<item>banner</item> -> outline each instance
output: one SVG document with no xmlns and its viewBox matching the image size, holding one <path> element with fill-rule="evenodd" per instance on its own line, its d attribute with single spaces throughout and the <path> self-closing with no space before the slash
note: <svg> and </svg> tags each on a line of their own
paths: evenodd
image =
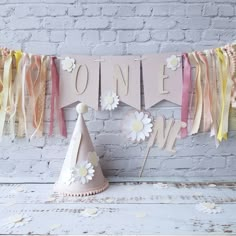
<svg viewBox="0 0 236 236">
<path fill-rule="evenodd" d="M 84 103 L 96 110 L 98 110 L 99 92 L 99 57 L 93 56 L 76 56 L 74 55 L 70 57 L 66 57 L 61 63 L 60 68 L 60 106 L 63 107 L 67 106 L 75 102 L 79 101 Z"/>
<path fill-rule="evenodd" d="M 102 98 L 106 92 L 113 91 L 119 96 L 119 100 L 139 110 L 141 109 L 141 105 L 140 82 L 140 59 L 136 56 L 102 56 L 101 59 L 101 96 Z"/>
<path fill-rule="evenodd" d="M 143 75 L 144 91 L 145 109 L 149 109 L 149 108 L 163 100 L 167 100 L 181 106 L 182 98 L 182 66 L 181 55 L 165 54 L 158 54 L 156 55 L 144 55 L 142 62 Z"/>
</svg>

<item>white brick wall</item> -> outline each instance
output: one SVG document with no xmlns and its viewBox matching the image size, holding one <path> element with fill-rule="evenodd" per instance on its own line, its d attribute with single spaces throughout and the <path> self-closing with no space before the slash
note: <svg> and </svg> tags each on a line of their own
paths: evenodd
<svg viewBox="0 0 236 236">
<path fill-rule="evenodd" d="M 236 39 L 236 0 L 111 0 L 0 0 L 0 46 L 5 46 L 15 49 L 20 48 L 28 52 L 43 54 L 60 54 L 69 53 L 107 55 L 119 55 L 162 52 L 171 51 L 188 51 L 226 44 Z M 193 177 L 221 179 L 232 179 L 236 174 L 236 147 L 235 142 L 236 134 L 232 133 L 229 140 L 216 149 L 213 141 L 208 134 L 202 134 L 182 140 L 177 141 L 177 153 L 173 155 L 159 150 L 155 147 L 151 150 L 144 175 L 168 178 L 173 177 Z M 12 144 L 7 136 L 0 145 L 0 179 L 10 179 L 14 181 L 24 177 L 28 182 L 41 179 L 48 181 L 56 178 L 61 167 L 76 119 L 76 113 L 73 106 L 65 109 L 69 135 L 68 139 L 64 139 L 58 136 L 36 139 L 29 143 L 25 140 L 17 140 Z M 96 112 L 90 109 L 85 118 L 97 151 L 101 157 L 101 161 L 105 174 L 115 176 L 137 176 L 142 162 L 146 145 L 129 145 L 121 135 L 120 124 L 124 114 L 133 108 L 124 105 L 114 112 Z M 150 109 L 153 115 L 163 114 L 169 117 L 173 111 L 176 118 L 180 118 L 180 109 L 165 102 Z M 45 118 L 47 131 L 48 127 L 49 112 L 47 109 Z"/>
</svg>

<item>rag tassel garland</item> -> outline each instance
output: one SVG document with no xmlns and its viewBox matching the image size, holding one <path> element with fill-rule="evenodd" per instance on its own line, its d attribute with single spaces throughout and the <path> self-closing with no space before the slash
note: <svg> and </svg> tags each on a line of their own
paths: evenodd
<svg viewBox="0 0 236 236">
<path fill-rule="evenodd" d="M 211 136 L 215 136 L 215 143 L 217 147 L 222 140 L 226 140 L 229 129 L 228 125 L 229 121 L 229 115 L 230 109 L 236 108 L 236 45 L 228 45 L 224 47 L 208 50 L 201 52 L 194 52 L 186 54 L 183 54 L 183 96 L 182 96 L 185 101 L 182 101 L 182 119 L 186 121 L 186 114 L 188 114 L 188 118 L 187 120 L 192 119 L 192 126 L 190 130 L 190 134 L 196 134 L 201 131 L 204 132 L 210 131 Z M 187 85 L 187 79 L 189 76 L 189 72 L 187 58 L 189 58 L 190 66 L 196 69 L 191 83 L 195 83 L 191 90 Z M 187 113 L 187 103 L 190 102 L 190 108 L 191 112 Z M 182 137 L 186 136 L 186 127 L 182 132 Z M 187 86 L 190 90 L 187 94 L 186 90 Z M 193 117 L 190 117 L 189 114 L 193 114 Z M 193 98 L 191 100 L 191 93 Z"/>
<path fill-rule="evenodd" d="M 9 134 L 13 141 L 16 137 L 25 137 L 30 140 L 35 136 L 41 137 L 44 133 L 44 127 L 46 103 L 46 94 L 47 80 L 52 79 L 52 97 L 53 103 L 51 100 L 50 127 L 49 134 L 52 135 L 52 128 L 54 124 L 54 111 L 55 109 L 61 134 L 66 137 L 66 128 L 63 111 L 59 106 L 58 98 L 59 96 L 59 78 L 55 61 L 55 57 L 32 55 L 18 51 L 11 51 L 7 49 L 0 49 L 0 68 L 1 66 L 0 75 L 0 141 L 4 134 Z M 48 68 L 50 68 L 50 73 L 48 73 Z M 49 67 L 49 62 L 52 65 Z"/>
</svg>

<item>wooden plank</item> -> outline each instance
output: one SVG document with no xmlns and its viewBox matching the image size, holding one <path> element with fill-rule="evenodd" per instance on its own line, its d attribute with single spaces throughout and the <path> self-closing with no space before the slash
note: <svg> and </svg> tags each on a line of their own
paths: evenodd
<svg viewBox="0 0 236 236">
<path fill-rule="evenodd" d="M 4 184 L 0 185 L 0 204 L 9 204 L 9 202 L 13 203 L 30 204 L 55 203 L 61 202 L 70 204 L 85 203 L 95 204 L 100 203 L 107 204 L 110 200 L 110 203 L 127 204 L 139 203 L 154 204 L 158 203 L 159 204 L 167 203 L 175 204 L 179 203 L 180 204 L 190 203 L 194 204 L 199 202 L 208 201 L 213 201 L 220 204 L 227 203 L 236 204 L 236 184 L 220 184 L 210 187 L 206 184 L 179 184 L 169 183 L 166 188 L 161 188 L 158 184 L 146 183 L 112 183 L 106 191 L 97 195 L 86 197 L 65 197 L 53 193 L 53 184 Z"/>
<path fill-rule="evenodd" d="M 61 234 L 145 234 L 187 234 L 216 233 L 220 234 L 227 233 L 236 233 L 236 219 L 235 217 L 236 205 L 230 205 L 226 204 L 222 206 L 224 213 L 220 214 L 210 215 L 199 212 L 195 209 L 195 205 L 191 204 L 108 204 L 95 204 L 92 207 L 96 207 L 99 214 L 94 217 L 85 217 L 80 214 L 85 209 L 91 207 L 90 204 L 79 204 L 75 205 L 65 204 L 18 204 L 5 208 L 0 205 L 0 219 L 2 219 L 16 213 L 24 213 L 33 217 L 33 221 L 23 227 L 7 230 L 2 227 L 0 229 L 1 234 L 46 234 L 50 232 L 50 227 L 55 224 L 59 224 L 62 226 L 52 233 Z"/>
</svg>

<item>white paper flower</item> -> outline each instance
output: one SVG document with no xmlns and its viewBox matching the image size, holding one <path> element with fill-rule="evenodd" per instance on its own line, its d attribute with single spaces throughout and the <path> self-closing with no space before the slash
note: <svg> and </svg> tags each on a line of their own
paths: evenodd
<svg viewBox="0 0 236 236">
<path fill-rule="evenodd" d="M 198 211 L 210 214 L 217 214 L 223 212 L 223 209 L 215 204 L 216 203 L 207 202 L 203 202 L 198 204 L 197 203 L 196 208 Z"/>
<path fill-rule="evenodd" d="M 65 71 L 72 72 L 76 65 L 75 64 L 75 60 L 74 58 L 66 57 L 65 58 L 65 59 L 61 61 L 62 67 L 63 70 Z"/>
<path fill-rule="evenodd" d="M 83 184 L 85 184 L 89 182 L 93 178 L 94 174 L 95 171 L 93 166 L 90 162 L 86 161 L 81 163 L 80 164 L 75 166 L 74 169 L 75 178 L 80 180 L 79 181 Z"/>
<path fill-rule="evenodd" d="M 149 136 L 152 131 L 152 127 L 153 125 L 151 122 L 151 118 L 149 118 L 148 114 L 147 114 L 143 112 L 139 112 L 135 111 L 135 112 L 130 113 L 124 118 L 123 125 L 123 131 L 127 138 L 134 142 L 137 142 L 144 141 L 146 137 L 150 137 Z"/>
<path fill-rule="evenodd" d="M 111 91 L 109 91 L 102 96 L 101 97 L 101 104 L 102 110 L 113 110 L 117 107 L 119 103 L 119 99 L 117 95 L 113 92 Z"/>
<path fill-rule="evenodd" d="M 27 224 L 31 221 L 32 221 L 32 217 L 22 214 L 17 214 L 13 215 L 9 217 L 4 220 L 3 221 L 3 226 L 8 229 L 17 228 L 23 226 Z"/>
<path fill-rule="evenodd" d="M 176 56 L 177 55 L 172 55 L 166 59 L 167 64 L 167 68 L 168 68 L 174 71 L 178 69 L 176 68 L 179 68 L 181 64 L 181 58 Z"/>
<path fill-rule="evenodd" d="M 75 174 L 73 169 L 68 169 L 64 171 L 62 176 L 62 180 L 64 184 L 69 185 L 75 181 Z"/>
<path fill-rule="evenodd" d="M 98 209 L 96 208 L 88 208 L 84 209 L 82 212 L 81 210 L 81 214 L 80 212 L 81 216 L 88 217 L 94 217 L 98 215 L 99 213 Z"/>
<path fill-rule="evenodd" d="M 95 151 L 93 152 L 89 152 L 88 155 L 88 161 L 95 167 L 97 167 L 99 162 L 99 157 L 98 157 L 96 152 Z"/>
</svg>

